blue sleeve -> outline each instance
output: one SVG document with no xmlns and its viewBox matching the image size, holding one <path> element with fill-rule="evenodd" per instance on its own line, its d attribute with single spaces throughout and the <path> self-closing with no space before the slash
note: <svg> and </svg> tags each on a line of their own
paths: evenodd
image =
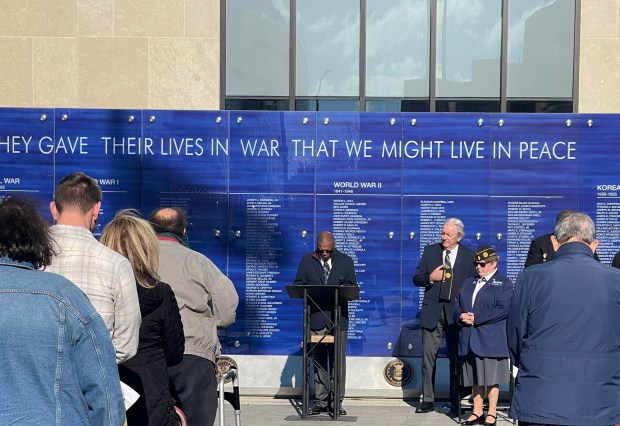
<svg viewBox="0 0 620 426">
<path fill-rule="evenodd" d="M 494 323 L 507 319 L 507 317 L 513 294 L 513 285 L 511 281 L 506 278 L 501 287 L 501 291 L 491 307 L 486 309 L 476 310 L 475 304 L 473 309 L 475 320 L 475 326 Z"/>
<path fill-rule="evenodd" d="M 462 296 L 461 294 L 462 290 L 457 293 L 452 303 L 453 305 L 453 316 L 454 322 L 460 325 L 462 325 L 460 322 L 460 316 L 464 311 L 461 305 L 461 300 Z"/>
<path fill-rule="evenodd" d="M 120 386 L 115 350 L 110 337 L 109 332 L 99 314 L 93 314 L 82 328 L 80 333 L 76 334 L 73 342 L 75 354 L 76 372 L 79 378 L 81 389 L 88 406 L 89 416 L 89 424 L 93 426 L 122 426 L 125 419 L 125 411 L 123 398 Z"/>
</svg>

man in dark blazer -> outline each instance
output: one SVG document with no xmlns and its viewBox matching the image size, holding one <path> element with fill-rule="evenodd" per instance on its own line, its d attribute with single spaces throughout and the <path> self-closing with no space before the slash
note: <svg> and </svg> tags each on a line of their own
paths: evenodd
<svg viewBox="0 0 620 426">
<path fill-rule="evenodd" d="M 553 233 L 549 233 L 538 237 L 531 241 L 530 248 L 529 248 L 525 264 L 525 268 L 526 268 L 535 264 L 543 263 L 547 261 L 552 260 L 555 256 L 556 251 L 559 245 L 558 244 Z M 574 211 L 569 210 L 561 210 L 556 217 L 556 225 L 563 219 Z"/>
<path fill-rule="evenodd" d="M 452 411 L 457 407 L 458 385 L 455 379 L 457 363 L 458 328 L 453 319 L 453 308 L 451 303 L 460 289 L 465 278 L 476 275 L 474 263 L 474 251 L 459 244 L 464 235 L 464 226 L 461 220 L 452 217 L 443 224 L 440 243 L 432 244 L 425 247 L 420 261 L 413 276 L 413 282 L 415 286 L 424 288 L 424 297 L 420 315 L 420 323 L 422 330 L 423 357 L 422 362 L 422 376 L 423 398 L 421 405 L 416 409 L 416 413 L 426 413 L 434 410 L 434 379 L 437 354 L 441 343 L 441 336 L 445 333 L 449 359 L 450 399 Z"/>
<path fill-rule="evenodd" d="M 543 235 L 532 240 L 524 267 L 526 268 L 535 264 L 543 263 L 554 259 L 557 250 L 559 246 L 555 235 L 552 233 Z M 556 217 L 556 225 L 562 220 L 574 212 L 571 210 L 561 210 Z M 595 260 L 600 261 L 597 253 L 595 252 L 593 256 Z"/>
<path fill-rule="evenodd" d="M 307 254 L 301 259 L 295 279 L 293 284 L 357 286 L 354 263 L 350 256 L 336 250 L 334 237 L 331 232 L 323 231 L 318 234 L 316 251 Z M 309 414 L 317 414 L 329 411 L 333 403 L 333 390 L 330 385 L 330 379 L 331 373 L 328 367 L 334 359 L 334 344 L 318 344 L 314 350 L 314 363 L 320 368 L 315 368 L 315 403 Z M 318 308 L 311 304 L 311 310 L 310 327 L 312 334 L 329 334 L 333 324 L 331 320 L 334 303 L 332 292 L 326 292 L 325 297 L 314 299 L 319 304 Z M 339 373 L 339 381 L 340 405 L 344 399 L 345 389 L 346 365 L 346 349 L 348 322 L 348 300 L 341 299 L 339 303 L 341 310 L 340 324 L 341 328 L 340 336 Z M 346 411 L 340 406 L 339 415 L 347 415 Z"/>
<path fill-rule="evenodd" d="M 620 271 L 596 261 L 593 254 L 599 242 L 595 238 L 595 225 L 588 215 L 573 212 L 555 226 L 555 235 L 560 245 L 554 260 L 525 269 L 517 279 L 507 321 L 507 337 L 511 357 L 515 366 L 519 368 L 509 417 L 519 421 L 519 425 L 611 425 L 620 423 L 620 335 L 617 324 L 620 317 Z"/>
</svg>

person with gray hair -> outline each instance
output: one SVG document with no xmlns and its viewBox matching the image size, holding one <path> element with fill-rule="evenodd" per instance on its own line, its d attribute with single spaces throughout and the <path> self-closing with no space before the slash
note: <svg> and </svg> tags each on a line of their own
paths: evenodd
<svg viewBox="0 0 620 426">
<path fill-rule="evenodd" d="M 581 213 L 572 213 L 556 225 L 554 233 L 559 245 L 554 261 L 535 265 L 524 270 L 517 280 L 507 320 L 507 336 L 512 362 L 519 368 L 514 395 L 510 410 L 510 417 L 519 420 L 519 425 L 610 425 L 620 423 L 620 330 L 616 325 L 620 316 L 620 271 L 595 260 L 594 255 L 598 242 L 595 238 L 595 227 L 591 217 Z"/>
<path fill-rule="evenodd" d="M 161 281 L 168 283 L 174 292 L 178 303 L 185 336 L 185 348 L 182 362 L 168 368 L 172 394 L 185 414 L 189 425 L 196 426 L 212 426 L 215 420 L 218 402 L 216 371 L 216 364 L 221 355 L 221 346 L 216 329 L 227 327 L 235 322 L 239 298 L 233 283 L 206 255 L 188 248 L 186 235 L 187 227 L 187 212 L 183 209 L 175 207 L 161 207 L 150 213 L 148 220 L 156 231 L 159 247 L 159 267 L 157 271 Z"/>
<path fill-rule="evenodd" d="M 422 329 L 422 348 L 423 352 L 422 367 L 422 404 L 416 409 L 416 413 L 425 413 L 433 411 L 435 398 L 434 383 L 436 360 L 443 336 L 445 332 L 449 361 L 450 396 L 451 410 L 455 412 L 458 402 L 458 383 L 455 379 L 457 364 L 458 327 L 453 318 L 453 300 L 458 293 L 465 279 L 477 275 L 474 265 L 474 251 L 459 244 L 464 235 L 464 224 L 459 218 L 450 218 L 444 222 L 439 243 L 435 243 L 425 247 L 421 258 L 413 277 L 413 284 L 424 289 L 424 297 L 420 314 L 420 325 Z"/>
</svg>

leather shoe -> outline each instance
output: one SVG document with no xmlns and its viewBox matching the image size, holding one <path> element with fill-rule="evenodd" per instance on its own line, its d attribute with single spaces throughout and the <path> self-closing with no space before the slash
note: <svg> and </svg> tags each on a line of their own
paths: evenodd
<svg viewBox="0 0 620 426">
<path fill-rule="evenodd" d="M 491 417 L 495 420 L 492 423 L 488 422 L 488 420 L 485 420 L 484 425 L 485 426 L 495 426 L 497 422 L 497 417 L 493 415 L 489 414 L 487 414 L 487 418 L 488 419 L 488 417 Z"/>
<path fill-rule="evenodd" d="M 342 416 L 346 416 L 347 414 L 346 410 L 345 409 L 341 407 L 339 410 L 339 415 Z"/>
<path fill-rule="evenodd" d="M 310 415 L 314 415 L 322 413 L 327 412 L 327 407 L 316 404 L 310 409 L 309 413 Z"/>
<path fill-rule="evenodd" d="M 415 411 L 415 413 L 426 413 L 434 411 L 434 408 L 433 403 L 428 402 L 424 402 L 420 404 L 420 405 Z"/>
<path fill-rule="evenodd" d="M 461 425 L 483 425 L 484 423 L 482 417 L 472 413 L 472 416 L 475 416 L 475 418 L 462 422 Z"/>
</svg>

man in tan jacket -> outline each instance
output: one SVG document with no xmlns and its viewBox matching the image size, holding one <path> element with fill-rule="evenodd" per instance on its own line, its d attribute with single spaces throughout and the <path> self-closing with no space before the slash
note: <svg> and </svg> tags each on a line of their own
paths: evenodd
<svg viewBox="0 0 620 426">
<path fill-rule="evenodd" d="M 168 369 L 172 392 L 180 407 L 185 413 L 189 424 L 193 426 L 212 426 L 215 420 L 217 405 L 217 386 L 215 365 L 221 354 L 221 347 L 217 334 L 217 327 L 225 327 L 234 323 L 239 299 L 233 283 L 218 268 L 212 261 L 202 254 L 188 248 L 183 239 L 186 232 L 187 220 L 185 211 L 179 208 L 161 208 L 152 212 L 148 218 L 157 232 L 160 246 L 160 266 L 158 272 L 162 280 L 171 286 L 178 302 L 185 333 L 185 349 L 183 361 L 179 364 Z"/>
</svg>

